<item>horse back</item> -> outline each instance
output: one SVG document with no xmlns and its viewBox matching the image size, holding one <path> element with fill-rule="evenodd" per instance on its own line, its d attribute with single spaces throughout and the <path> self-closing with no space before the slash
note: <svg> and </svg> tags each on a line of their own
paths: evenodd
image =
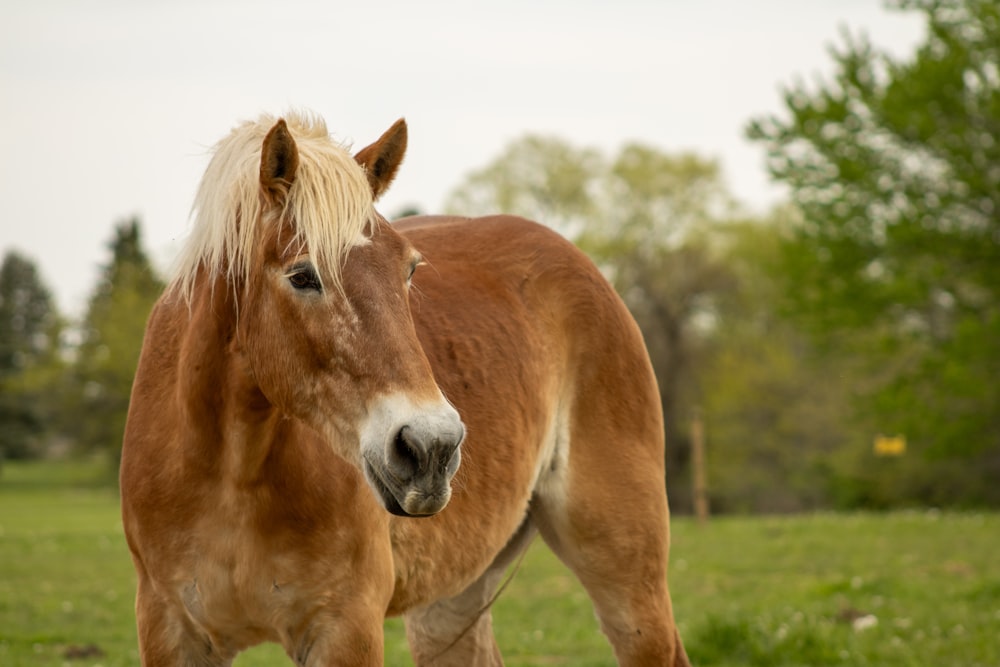
<svg viewBox="0 0 1000 667">
<path fill-rule="evenodd" d="M 410 302 L 418 332 L 432 362 L 438 382 L 449 389 L 457 400 L 464 400 L 483 389 L 483 401 L 512 404 L 494 392 L 507 386 L 511 397 L 538 389 L 532 381 L 542 377 L 573 395 L 577 410 L 606 412 L 610 421 L 631 419 L 648 422 L 644 430 L 662 435 L 662 420 L 658 392 L 641 333 L 623 302 L 597 267 L 582 251 L 552 230 L 522 218 L 502 215 L 480 218 L 433 216 L 406 218 L 394 224 L 423 255 L 428 265 L 417 272 Z M 662 438 L 653 437 L 650 446 L 662 455 Z M 580 405 L 592 395 L 595 405 Z M 465 357 L 458 353 L 465 346 Z"/>
</svg>

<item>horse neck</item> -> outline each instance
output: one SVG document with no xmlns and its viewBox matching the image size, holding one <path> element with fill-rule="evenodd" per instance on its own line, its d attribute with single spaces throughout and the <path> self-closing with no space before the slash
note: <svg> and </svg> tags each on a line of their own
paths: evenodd
<svg viewBox="0 0 1000 667">
<path fill-rule="evenodd" d="M 199 281 L 191 308 L 189 324 L 181 347 L 178 383 L 188 426 L 191 432 L 191 453 L 218 476 L 239 485 L 251 485 L 261 480 L 265 463 L 275 444 L 290 425 L 269 402 L 254 381 L 241 352 L 237 334 L 237 296 L 224 279 L 218 279 L 213 286 L 206 281 Z"/>
</svg>

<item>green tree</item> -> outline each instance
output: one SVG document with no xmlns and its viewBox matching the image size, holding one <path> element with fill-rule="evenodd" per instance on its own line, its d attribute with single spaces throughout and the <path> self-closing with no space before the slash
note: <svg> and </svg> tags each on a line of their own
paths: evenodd
<svg viewBox="0 0 1000 667">
<path fill-rule="evenodd" d="M 48 378 L 43 370 L 53 362 L 58 346 L 59 320 L 48 289 L 42 282 L 34 263 L 17 252 L 10 251 L 5 254 L 0 270 L 0 458 L 22 458 L 39 453 L 40 445 L 47 431 L 45 418 L 47 411 L 43 379 Z"/>
<path fill-rule="evenodd" d="M 132 383 L 141 349 L 146 320 L 152 307 L 163 288 L 142 246 L 140 222 L 135 218 L 116 225 L 109 247 L 111 256 L 89 301 L 81 332 L 81 338 L 75 370 L 77 393 L 76 418 L 78 425 L 76 433 L 79 445 L 86 450 L 110 451 L 114 462 L 118 460 Z"/>
<path fill-rule="evenodd" d="M 781 270 L 782 242 L 794 218 L 794 211 L 777 209 L 765 220 L 734 221 L 719 229 L 713 240 L 713 250 L 731 273 L 732 288 L 715 296 L 714 325 L 706 332 L 708 352 L 701 374 L 704 413 L 708 437 L 707 456 L 711 504 L 716 511 L 790 512 L 816 509 L 838 505 L 841 465 L 838 454 L 851 446 L 855 433 L 848 420 L 848 398 L 857 370 L 855 360 L 819 348 L 784 313 L 785 287 Z"/>
<path fill-rule="evenodd" d="M 798 84 L 785 91 L 785 115 L 760 118 L 749 125 L 748 135 L 766 145 L 771 175 L 789 185 L 803 217 L 783 256 L 789 312 L 824 345 L 868 359 L 867 379 L 858 387 L 854 418 L 870 429 L 907 434 L 911 452 L 897 465 L 871 462 L 860 448 L 856 450 L 856 502 L 1000 503 L 1000 370 L 1000 5 L 994 0 L 902 0 L 893 6 L 924 14 L 928 35 L 911 58 L 897 59 L 877 49 L 864 37 L 847 35 L 843 46 L 831 52 L 837 69 L 832 79 L 812 88 Z"/>
<path fill-rule="evenodd" d="M 727 270 L 708 253 L 699 233 L 734 207 L 723 186 L 717 164 L 692 154 L 670 155 L 642 144 L 626 144 L 612 160 L 595 149 L 578 148 L 554 138 L 527 136 L 512 143 L 501 155 L 484 168 L 470 174 L 450 195 L 445 208 L 458 214 L 475 215 L 503 212 L 524 216 L 549 225 L 576 241 L 601 266 L 625 301 L 642 329 L 659 383 L 666 426 L 667 473 L 672 505 L 677 509 L 689 508 L 689 449 L 687 421 L 697 399 L 698 336 L 694 335 L 699 315 L 711 309 L 712 295 L 728 286 Z"/>
<path fill-rule="evenodd" d="M 463 215 L 513 214 L 544 223 L 573 238 L 596 219 L 595 180 L 607 169 L 604 157 L 595 150 L 577 148 L 557 138 L 527 135 L 512 142 L 488 165 L 467 175 L 461 184 L 452 190 L 447 199 L 444 209 Z"/>
</svg>

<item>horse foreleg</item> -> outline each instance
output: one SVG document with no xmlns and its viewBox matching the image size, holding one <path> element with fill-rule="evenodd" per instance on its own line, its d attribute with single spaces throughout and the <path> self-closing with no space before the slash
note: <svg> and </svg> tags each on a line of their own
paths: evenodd
<svg viewBox="0 0 1000 667">
<path fill-rule="evenodd" d="M 508 566 L 527 548 L 535 534 L 534 527 L 526 521 L 510 540 L 483 575 L 460 594 L 408 612 L 404 617 L 408 639 L 415 664 L 419 667 L 429 665 L 448 667 L 498 667 L 504 664 L 493 634 L 491 608 L 498 587 Z"/>
<path fill-rule="evenodd" d="M 497 667 L 503 665 L 502 657 L 494 638 L 490 610 L 482 608 L 483 596 L 468 590 L 458 596 L 409 612 L 404 617 L 407 635 L 414 663 L 418 667 L 430 665 L 441 666 Z"/>
<path fill-rule="evenodd" d="M 384 653 L 382 624 L 383 620 L 381 615 L 343 615 L 331 620 L 319 620 L 296 639 L 291 646 L 286 646 L 286 650 L 294 662 L 301 667 L 379 667 L 383 665 Z"/>
<path fill-rule="evenodd" d="M 171 607 L 157 593 L 151 583 L 140 577 L 137 583 L 136 614 L 140 659 L 143 667 L 227 667 L 232 664 L 233 655 L 223 655 L 207 636 L 196 631 L 182 613 Z"/>
</svg>

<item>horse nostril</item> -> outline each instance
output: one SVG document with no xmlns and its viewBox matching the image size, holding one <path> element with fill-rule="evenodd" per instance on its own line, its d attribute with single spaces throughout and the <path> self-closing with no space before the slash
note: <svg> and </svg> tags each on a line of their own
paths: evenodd
<svg viewBox="0 0 1000 667">
<path fill-rule="evenodd" d="M 391 461 L 392 466 L 397 474 L 408 477 L 420 471 L 422 458 L 420 444 L 412 440 L 412 429 L 405 425 L 398 432 L 394 440 Z"/>
<path fill-rule="evenodd" d="M 459 429 L 428 429 L 418 422 L 404 425 L 397 432 L 386 455 L 386 462 L 389 472 L 400 482 L 409 482 L 425 478 L 450 477 L 457 469 L 460 459 L 459 451 L 464 435 L 464 425 L 459 425 Z"/>
</svg>

